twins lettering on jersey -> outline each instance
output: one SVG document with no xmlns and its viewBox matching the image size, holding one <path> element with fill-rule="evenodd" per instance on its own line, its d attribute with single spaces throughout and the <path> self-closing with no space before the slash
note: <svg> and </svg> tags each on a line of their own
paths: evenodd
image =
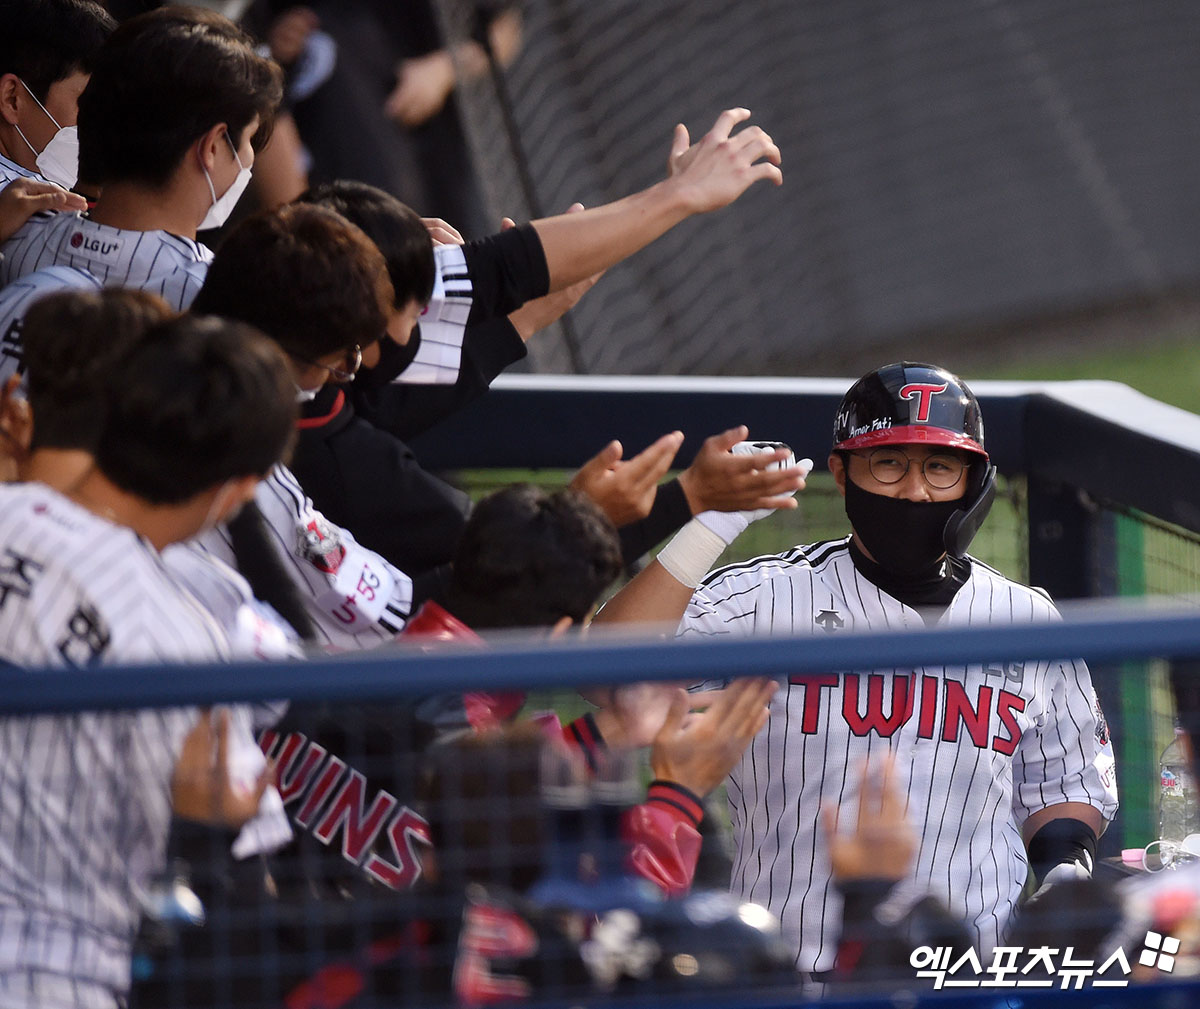
<svg viewBox="0 0 1200 1009">
<path fill-rule="evenodd" d="M 1024 728 L 1017 717 L 1026 708 L 1027 699 L 1001 685 L 1020 686 L 1024 668 L 1016 662 L 1004 667 L 983 667 L 984 676 L 997 675 L 1002 679 L 994 685 L 968 677 L 970 684 L 917 672 L 896 674 L 819 673 L 790 676 L 788 685 L 804 689 L 800 731 L 808 735 L 828 733 L 830 727 L 823 722 L 824 702 L 828 699 L 828 718 L 842 718 L 852 735 L 865 736 L 872 734 L 888 739 L 915 717 L 917 738 L 956 743 L 969 739 L 979 749 L 990 749 L 1009 757 L 1015 752 Z"/>
<path fill-rule="evenodd" d="M 421 867 L 413 845 L 416 841 L 432 844 L 428 822 L 383 788 L 376 791 L 368 808 L 366 804 L 367 782 L 365 776 L 300 732 L 292 732 L 283 737 L 273 731 L 265 731 L 259 741 L 263 752 L 277 763 L 278 788 L 285 807 L 299 805 L 292 813 L 293 823 L 329 847 L 340 832 L 342 856 L 373 879 L 395 890 L 409 889 L 420 876 Z M 388 852 L 383 854 L 374 849 L 378 838 L 386 838 Z"/>
</svg>

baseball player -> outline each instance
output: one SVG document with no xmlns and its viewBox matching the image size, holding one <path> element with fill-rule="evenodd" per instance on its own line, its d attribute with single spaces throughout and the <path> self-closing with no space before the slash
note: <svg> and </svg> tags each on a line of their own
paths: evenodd
<svg viewBox="0 0 1200 1009">
<path fill-rule="evenodd" d="M 52 182 L 70 190 L 76 183 L 78 172 L 78 147 L 76 128 L 78 98 L 88 81 L 93 57 L 117 24 L 101 5 L 90 0 L 6 0 L 0 6 L 0 158 L 0 189 L 19 177 Z"/>
<path fill-rule="evenodd" d="M 282 360 L 270 344 L 244 328 L 211 320 L 184 319 L 157 327 L 121 360 L 122 394 L 112 400 L 95 450 L 96 466 L 65 496 L 40 483 L 3 485 L 0 495 L 0 659 L 17 665 L 92 668 L 108 663 L 166 663 L 222 660 L 236 652 L 224 627 L 170 574 L 159 552 L 235 510 L 286 446 L 295 414 Z M 172 808 L 199 816 L 213 799 L 213 821 L 236 826 L 254 811 L 268 778 L 235 796 L 226 782 L 214 791 L 192 775 L 210 761 L 214 748 L 228 760 L 229 722 L 218 722 L 215 740 L 208 721 L 189 708 L 6 718 L 0 721 L 0 813 L 9 825 L 0 839 L 0 1006 L 117 1007 L 129 986 L 129 952 L 151 877 L 161 869 Z M 190 420 L 182 432 L 175 418 L 182 409 Z"/>
<path fill-rule="evenodd" d="M 998 943 L 1032 869 L 1037 884 L 1089 872 L 1098 835 L 1117 809 L 1112 750 L 1087 669 L 1079 660 L 827 672 L 793 677 L 772 705 L 771 718 L 729 780 L 729 802 L 738 847 L 731 885 L 735 893 L 773 909 L 796 948 L 798 968 L 818 974 L 832 967 L 841 905 L 818 824 L 822 805 L 855 809 L 863 760 L 893 753 L 911 819 L 923 833 L 914 866 L 896 901 L 931 893 L 965 920 L 982 950 Z M 964 382 L 938 367 L 902 362 L 871 372 L 849 389 L 837 413 L 829 465 L 845 501 L 852 535 L 705 573 L 706 569 L 754 516 L 699 516 L 598 618 L 605 621 L 681 617 L 680 637 L 743 634 L 819 635 L 888 628 L 1044 622 L 1060 618 L 1045 594 L 1014 582 L 965 553 L 994 497 L 995 468 L 986 455 L 979 404 Z"/>
<path fill-rule="evenodd" d="M 222 225 L 249 181 L 256 147 L 261 147 L 281 97 L 280 68 L 255 53 L 250 39 L 224 17 L 198 7 L 175 7 L 151 11 L 127 22 L 114 32 L 94 56 L 91 81 L 79 100 L 79 165 L 84 178 L 103 189 L 88 218 L 67 214 L 36 218 L 6 243 L 0 277 L 3 284 L 52 264 L 75 266 L 93 272 L 103 283 L 151 290 L 177 309 L 184 308 L 198 289 L 211 253 L 194 239 L 198 230 Z"/>
</svg>

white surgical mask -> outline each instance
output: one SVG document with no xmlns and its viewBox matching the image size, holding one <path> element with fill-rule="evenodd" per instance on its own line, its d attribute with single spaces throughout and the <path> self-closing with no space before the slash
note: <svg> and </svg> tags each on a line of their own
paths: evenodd
<svg viewBox="0 0 1200 1009">
<path fill-rule="evenodd" d="M 208 509 L 200 529 L 194 535 L 198 536 L 214 528 L 222 522 L 229 522 L 235 517 L 241 506 L 227 514 L 223 514 L 225 508 L 229 501 L 230 492 L 234 489 L 235 480 L 230 479 L 223 484 L 214 497 Z"/>
<path fill-rule="evenodd" d="M 26 90 L 58 130 L 40 153 L 30 143 L 18 126 L 14 126 L 21 138 L 35 155 L 35 163 L 40 173 L 48 180 L 68 189 L 74 186 L 78 177 L 78 162 L 79 146 L 76 126 L 61 127 L 24 81 L 20 81 Z"/>
<path fill-rule="evenodd" d="M 222 196 L 218 199 L 210 176 L 206 168 L 202 166 L 212 197 L 212 203 L 206 215 L 199 225 L 197 230 L 206 230 L 220 227 L 225 223 L 249 183 L 252 173 L 251 167 L 242 166 L 236 149 L 227 132 L 226 137 L 240 170 L 234 181 Z"/>
</svg>

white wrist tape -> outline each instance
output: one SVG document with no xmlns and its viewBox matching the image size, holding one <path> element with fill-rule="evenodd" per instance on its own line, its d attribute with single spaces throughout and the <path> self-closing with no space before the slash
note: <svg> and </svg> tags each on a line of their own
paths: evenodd
<svg viewBox="0 0 1200 1009">
<path fill-rule="evenodd" d="M 691 519 L 656 556 L 658 560 L 671 576 L 684 585 L 691 588 L 697 587 L 728 544 L 720 536 L 695 519 Z"/>
<path fill-rule="evenodd" d="M 695 516 L 695 520 L 711 531 L 723 540 L 726 545 L 730 545 L 749 525 L 754 519 L 752 513 L 742 511 L 734 512 L 726 512 L 710 510 L 702 512 Z"/>
</svg>

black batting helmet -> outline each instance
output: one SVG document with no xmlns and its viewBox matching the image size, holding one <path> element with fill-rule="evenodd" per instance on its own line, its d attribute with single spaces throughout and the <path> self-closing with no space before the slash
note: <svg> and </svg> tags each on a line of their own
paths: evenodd
<svg viewBox="0 0 1200 1009">
<path fill-rule="evenodd" d="M 944 369 L 932 365 L 905 361 L 885 366 L 866 375 L 853 385 L 843 398 L 835 420 L 833 443 L 835 451 L 873 448 L 885 445 L 922 443 L 963 449 L 986 457 L 982 417 L 977 399 L 962 380 Z"/>
<path fill-rule="evenodd" d="M 996 469 L 984 448 L 984 430 L 979 402 L 964 381 L 946 370 L 930 364 L 902 361 L 874 370 L 857 381 L 843 397 L 835 419 L 833 445 L 835 453 L 890 445 L 925 444 L 960 449 L 982 456 L 981 464 L 973 465 L 961 506 L 946 523 L 944 545 L 951 555 L 962 557 L 989 511 L 995 496 Z"/>
</svg>

